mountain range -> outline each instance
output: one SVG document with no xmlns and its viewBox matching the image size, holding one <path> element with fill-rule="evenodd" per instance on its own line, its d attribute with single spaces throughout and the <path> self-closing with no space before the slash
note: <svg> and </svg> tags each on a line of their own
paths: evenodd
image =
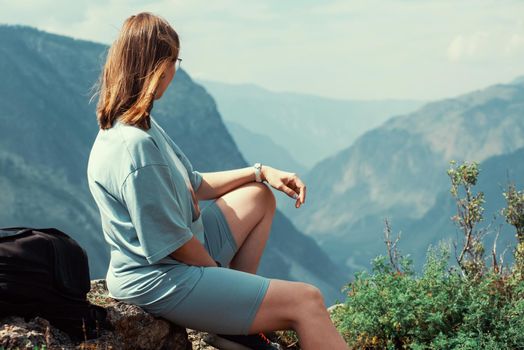
<svg viewBox="0 0 524 350">
<path fill-rule="evenodd" d="M 297 162 L 309 169 L 318 162 L 349 146 L 366 131 L 378 126 L 391 117 L 411 112 L 422 105 L 424 101 L 410 100 L 342 100 L 304 94 L 285 92 L 274 92 L 253 84 L 228 84 L 204 80 L 198 80 L 215 98 L 218 108 L 226 123 L 234 122 L 253 133 L 264 135 L 273 141 L 273 143 L 283 148 L 295 159 L 282 169 L 302 174 L 301 166 L 295 167 Z M 269 147 L 265 150 L 260 150 L 265 144 L 252 143 L 246 144 L 241 141 L 245 154 L 263 153 L 264 158 L 270 159 L 270 165 L 279 164 L 280 154 L 274 152 L 274 147 Z M 232 133 L 236 141 L 239 134 L 235 129 Z"/>
<path fill-rule="evenodd" d="M 226 127 L 246 159 L 251 164 L 258 162 L 269 165 L 275 168 L 295 172 L 301 174 L 305 173 L 307 170 L 306 166 L 298 162 L 292 154 L 284 147 L 277 144 L 268 136 L 251 131 L 237 122 L 227 121 L 225 123 Z"/>
<path fill-rule="evenodd" d="M 428 103 L 414 112 L 392 118 L 380 126 L 365 133 L 349 147 L 319 162 L 304 177 L 308 192 L 309 203 L 303 206 L 303 210 L 289 217 L 299 229 L 315 238 L 337 263 L 345 264 L 354 269 L 369 267 L 370 260 L 379 253 L 384 252 L 383 235 L 384 219 L 389 217 L 394 229 L 401 231 L 410 227 L 416 231 L 409 236 L 409 247 L 413 250 L 425 252 L 428 242 L 433 242 L 437 236 L 433 229 L 439 230 L 435 222 L 441 220 L 447 221 L 451 215 L 446 210 L 443 218 L 433 211 L 446 203 L 444 192 L 448 191 L 449 181 L 446 172 L 450 160 L 484 162 L 481 167 L 491 174 L 494 170 L 490 168 L 495 160 L 487 161 L 491 157 L 515 154 L 511 159 L 516 160 L 521 154 L 516 151 L 524 146 L 524 84 L 520 78 L 511 84 L 499 84 L 454 98 Z M 500 176 L 482 182 L 499 187 Z M 523 173 L 516 172 L 514 180 L 522 178 Z M 291 213 L 291 209 L 284 207 L 284 213 Z"/>
</svg>

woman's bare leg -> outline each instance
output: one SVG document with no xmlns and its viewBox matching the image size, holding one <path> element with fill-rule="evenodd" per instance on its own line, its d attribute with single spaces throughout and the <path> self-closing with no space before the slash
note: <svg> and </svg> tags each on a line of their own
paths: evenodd
<svg viewBox="0 0 524 350">
<path fill-rule="evenodd" d="M 262 254 L 269 236 L 273 218 L 276 208 L 276 201 L 274 195 L 271 190 L 267 185 L 258 183 L 249 183 L 225 194 L 216 201 L 217 205 L 221 210 L 225 217 L 230 227 L 236 243 L 239 248 L 236 254 L 233 258 L 230 264 L 230 268 L 255 274 L 258 268 Z"/>
<path fill-rule="evenodd" d="M 349 348 L 331 320 L 320 291 L 317 287 L 306 283 L 281 280 L 272 278 L 269 287 L 249 330 L 250 334 L 254 333 L 288 329 L 292 329 L 297 332 L 301 349 L 306 350 L 348 350 Z"/>
<path fill-rule="evenodd" d="M 292 329 L 297 332 L 301 348 L 305 350 L 348 350 L 347 346 L 330 319 L 320 290 L 316 287 L 307 283 L 288 281 L 272 278 L 269 287 L 252 324 L 249 333 L 268 332 L 279 330 Z M 224 214 L 233 234 L 239 250 L 231 262 L 231 268 L 248 272 L 255 273 L 267 240 L 276 206 L 275 198 L 270 188 L 263 184 L 249 183 L 236 189 L 217 199 L 217 204 Z"/>
</svg>

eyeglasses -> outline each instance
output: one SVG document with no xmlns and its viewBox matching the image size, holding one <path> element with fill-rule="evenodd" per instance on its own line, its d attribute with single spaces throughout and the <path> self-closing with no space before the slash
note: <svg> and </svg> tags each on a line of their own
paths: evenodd
<svg viewBox="0 0 524 350">
<path fill-rule="evenodd" d="M 181 64 L 182 59 L 181 58 L 177 58 L 175 62 L 175 71 L 179 69 Z"/>
</svg>

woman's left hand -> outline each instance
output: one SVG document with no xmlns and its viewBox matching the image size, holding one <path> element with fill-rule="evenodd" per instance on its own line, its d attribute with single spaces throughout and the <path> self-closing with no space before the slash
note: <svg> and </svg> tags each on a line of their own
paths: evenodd
<svg viewBox="0 0 524 350">
<path fill-rule="evenodd" d="M 262 179 L 267 181 L 272 187 L 277 189 L 285 193 L 290 197 L 296 199 L 295 207 L 298 208 L 305 202 L 306 194 L 306 187 L 300 179 L 296 173 L 283 171 L 270 167 L 271 166 L 262 165 L 261 174 Z"/>
</svg>

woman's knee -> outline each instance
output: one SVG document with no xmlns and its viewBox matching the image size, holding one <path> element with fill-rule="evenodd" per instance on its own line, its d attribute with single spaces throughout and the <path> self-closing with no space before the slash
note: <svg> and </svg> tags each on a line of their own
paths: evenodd
<svg viewBox="0 0 524 350">
<path fill-rule="evenodd" d="M 324 300 L 322 293 L 319 288 L 311 284 L 300 282 L 302 284 L 300 296 L 301 298 L 300 307 L 307 310 L 320 308 L 325 309 L 325 305 Z"/>
<path fill-rule="evenodd" d="M 300 324 L 304 323 L 323 316 L 327 312 L 322 294 L 319 288 L 310 284 L 302 282 L 296 282 L 297 284 L 294 296 L 295 300 L 293 310 L 293 314 L 291 318 L 291 328 L 297 330 Z"/>
<path fill-rule="evenodd" d="M 251 182 L 243 186 L 252 188 L 255 192 L 255 198 L 259 200 L 263 204 L 265 208 L 274 212 L 276 209 L 277 204 L 275 196 L 269 185 L 266 185 L 265 183 Z"/>
<path fill-rule="evenodd" d="M 323 297 L 321 292 L 317 287 L 307 283 L 274 279 L 272 279 L 270 285 L 257 313 L 251 328 L 251 332 L 291 329 L 296 329 L 297 325 L 305 320 L 323 312 L 326 312 Z"/>
</svg>

